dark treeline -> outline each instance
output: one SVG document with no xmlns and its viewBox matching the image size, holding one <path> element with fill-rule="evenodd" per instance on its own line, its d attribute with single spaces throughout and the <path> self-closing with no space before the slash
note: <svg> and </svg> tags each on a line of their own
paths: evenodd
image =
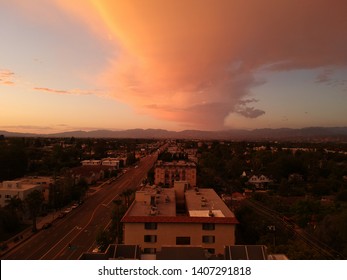
<svg viewBox="0 0 347 280">
<path fill-rule="evenodd" d="M 10 138 L 0 137 L 0 181 L 16 179 L 26 175 L 35 176 L 52 176 L 57 175 L 65 169 L 78 166 L 82 160 L 91 159 L 99 159 L 120 154 L 126 155 L 130 165 L 136 161 L 135 156 L 136 146 L 142 144 L 145 146 L 149 143 L 154 142 L 154 140 L 130 139 L 77 139 L 73 137 L 69 138 Z"/>
<path fill-rule="evenodd" d="M 236 192 L 253 191 L 252 199 L 256 199 L 265 206 L 274 210 L 281 216 L 289 217 L 293 222 L 308 233 L 317 238 L 344 256 L 347 256 L 347 226 L 346 222 L 347 212 L 347 145 L 339 143 L 277 143 L 215 142 L 206 143 L 199 148 L 198 185 L 212 187 L 219 193 L 229 194 Z M 233 206 L 240 223 L 237 229 L 237 244 L 266 244 L 271 252 L 286 253 L 291 259 L 320 259 L 324 257 L 280 227 L 276 230 L 276 246 L 274 246 L 274 233 L 267 228 L 274 222 L 268 220 L 246 204 L 241 203 Z M 271 182 L 258 188 L 248 182 L 251 175 L 264 175 L 271 179 Z M 242 173 L 248 176 L 241 177 Z"/>
</svg>

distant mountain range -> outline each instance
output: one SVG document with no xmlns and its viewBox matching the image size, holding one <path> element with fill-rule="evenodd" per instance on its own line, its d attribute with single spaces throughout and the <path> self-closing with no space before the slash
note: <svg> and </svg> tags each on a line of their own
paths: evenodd
<svg viewBox="0 0 347 280">
<path fill-rule="evenodd" d="M 306 127 L 308 128 L 296 129 L 285 128 L 275 129 L 270 129 L 266 128 L 262 129 L 246 130 L 237 130 L 211 131 L 191 130 L 177 131 L 171 131 L 160 129 L 133 129 L 117 131 L 107 130 L 81 131 L 74 131 L 51 134 L 43 134 L 21 133 L 4 131 L 0 131 L 0 135 L 4 135 L 6 137 L 46 137 L 67 138 L 71 137 L 80 138 L 144 138 L 179 139 L 206 139 L 237 140 L 293 140 L 304 141 L 308 140 L 313 141 L 347 141 L 347 127 Z"/>
</svg>

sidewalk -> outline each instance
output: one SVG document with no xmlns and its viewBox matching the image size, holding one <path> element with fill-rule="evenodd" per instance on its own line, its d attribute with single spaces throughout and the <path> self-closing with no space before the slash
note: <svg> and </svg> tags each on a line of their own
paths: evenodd
<svg viewBox="0 0 347 280">
<path fill-rule="evenodd" d="M 58 211 L 50 213 L 43 217 L 37 217 L 37 223 L 36 221 L 37 229 L 38 230 L 36 233 L 32 232 L 32 226 L 31 224 L 24 230 L 6 241 L 2 242 L 7 245 L 6 249 L 0 251 L 0 258 L 22 243 L 29 239 L 37 233 L 42 230 L 42 226 L 46 223 L 52 223 L 57 219 L 60 212 L 61 211 Z"/>
</svg>

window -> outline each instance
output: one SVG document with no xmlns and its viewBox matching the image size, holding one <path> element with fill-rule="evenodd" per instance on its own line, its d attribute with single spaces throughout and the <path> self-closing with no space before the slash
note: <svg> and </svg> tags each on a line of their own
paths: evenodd
<svg viewBox="0 0 347 280">
<path fill-rule="evenodd" d="M 144 227 L 146 228 L 144 229 L 151 230 L 156 230 L 157 228 L 157 223 L 151 222 L 147 223 L 145 223 Z"/>
<path fill-rule="evenodd" d="M 215 254 L 215 249 L 213 248 L 205 248 L 206 251 L 211 254 Z"/>
<path fill-rule="evenodd" d="M 190 237 L 176 237 L 176 245 L 190 245 Z"/>
<path fill-rule="evenodd" d="M 11 195 L 5 195 L 5 198 L 11 198 Z"/>
<path fill-rule="evenodd" d="M 202 229 L 205 230 L 215 230 L 215 224 L 211 223 L 205 223 L 203 224 L 202 225 Z"/>
<path fill-rule="evenodd" d="M 157 240 L 157 235 L 145 235 L 144 238 L 144 242 L 153 243 L 155 243 Z"/>
<path fill-rule="evenodd" d="M 146 254 L 155 254 L 156 252 L 156 248 L 144 248 L 143 253 Z"/>
<path fill-rule="evenodd" d="M 202 242 L 205 243 L 215 243 L 215 236 L 202 236 Z"/>
</svg>

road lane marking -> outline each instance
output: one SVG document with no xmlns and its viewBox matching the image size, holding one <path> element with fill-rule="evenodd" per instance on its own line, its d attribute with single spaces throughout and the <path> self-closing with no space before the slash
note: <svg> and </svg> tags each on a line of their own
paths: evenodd
<svg viewBox="0 0 347 280">
<path fill-rule="evenodd" d="M 58 242 L 45 254 L 40 258 L 40 260 L 42 259 L 48 254 L 66 238 L 69 234 L 75 230 L 75 227 L 69 231 L 62 239 Z"/>
</svg>

